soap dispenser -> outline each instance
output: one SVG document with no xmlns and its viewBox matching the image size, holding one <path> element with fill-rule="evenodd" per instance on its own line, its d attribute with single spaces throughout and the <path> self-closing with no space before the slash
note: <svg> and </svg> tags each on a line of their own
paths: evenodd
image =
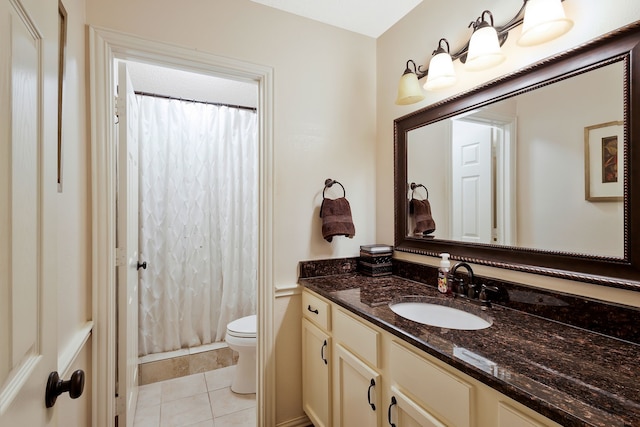
<svg viewBox="0 0 640 427">
<path fill-rule="evenodd" d="M 446 294 L 450 294 L 451 290 L 448 281 L 448 276 L 450 265 L 449 259 L 450 255 L 449 253 L 441 253 L 440 255 L 441 257 L 440 266 L 438 270 L 438 280 L 437 278 L 439 292 Z"/>
</svg>

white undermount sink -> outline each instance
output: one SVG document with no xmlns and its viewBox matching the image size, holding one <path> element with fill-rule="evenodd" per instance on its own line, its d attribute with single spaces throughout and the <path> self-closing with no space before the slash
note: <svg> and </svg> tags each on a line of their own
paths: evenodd
<svg viewBox="0 0 640 427">
<path fill-rule="evenodd" d="M 428 325 L 451 329 L 464 330 L 478 330 L 486 328 L 492 325 L 492 321 L 460 309 L 431 302 L 419 301 L 401 301 L 390 302 L 389 306 L 392 311 L 400 316 L 416 322 Z"/>
</svg>

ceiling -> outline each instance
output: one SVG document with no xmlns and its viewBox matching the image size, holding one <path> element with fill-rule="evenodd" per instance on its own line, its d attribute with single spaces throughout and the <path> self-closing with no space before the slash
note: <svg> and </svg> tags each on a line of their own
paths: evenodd
<svg viewBox="0 0 640 427">
<path fill-rule="evenodd" d="M 375 38 L 381 35 L 419 4 L 423 0 L 251 0 L 251 1 L 314 20 L 351 31 Z"/>
</svg>

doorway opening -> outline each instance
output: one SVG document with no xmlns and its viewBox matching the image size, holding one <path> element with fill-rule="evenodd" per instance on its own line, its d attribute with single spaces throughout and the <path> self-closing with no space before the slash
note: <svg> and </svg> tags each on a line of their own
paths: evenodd
<svg viewBox="0 0 640 427">
<path fill-rule="evenodd" d="M 229 366 L 238 360 L 224 341 L 226 325 L 233 320 L 256 313 L 257 247 L 257 97 L 257 82 L 243 82 L 133 61 L 119 61 L 125 64 L 135 93 L 139 112 L 139 190 L 138 197 L 140 258 L 139 295 L 138 355 L 140 359 L 139 385 Z"/>
<path fill-rule="evenodd" d="M 272 245 L 273 185 L 273 142 L 272 138 L 273 72 L 270 68 L 147 40 L 107 30 L 89 28 L 91 56 L 91 85 L 90 92 L 92 132 L 92 184 L 93 264 L 93 296 L 95 331 L 93 354 L 94 377 L 93 386 L 93 426 L 111 426 L 116 413 L 115 391 L 116 365 L 115 315 L 116 311 L 116 274 L 115 231 L 116 193 L 115 185 L 117 141 L 115 124 L 114 77 L 115 61 L 120 60 L 141 62 L 208 75 L 229 78 L 233 80 L 258 83 L 258 186 L 256 190 L 259 202 L 258 220 L 257 283 L 257 413 L 258 425 L 273 425 L 275 418 L 275 374 L 270 357 L 274 351 L 273 322 L 273 255 L 269 249 Z"/>
</svg>

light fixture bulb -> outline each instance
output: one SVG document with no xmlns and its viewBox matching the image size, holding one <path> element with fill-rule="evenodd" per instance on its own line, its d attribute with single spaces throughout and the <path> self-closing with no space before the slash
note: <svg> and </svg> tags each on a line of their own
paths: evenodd
<svg viewBox="0 0 640 427">
<path fill-rule="evenodd" d="M 407 62 L 406 69 L 399 82 L 398 91 L 396 102 L 397 105 L 409 105 L 423 100 L 425 96 L 421 89 L 416 73 L 409 68 L 409 63 L 413 63 L 415 69 L 415 64 L 411 60 Z"/>
<path fill-rule="evenodd" d="M 505 60 L 506 56 L 502 53 L 498 37 L 497 32 L 493 26 L 493 17 L 489 11 L 484 11 L 482 15 L 476 22 L 474 26 L 475 30 L 470 38 L 468 53 L 465 65 L 466 69 L 473 71 L 483 70 L 499 64 Z M 483 19 L 485 13 L 490 15 L 491 20 L 491 26 Z"/>
<path fill-rule="evenodd" d="M 568 32 L 573 26 L 573 21 L 566 18 L 563 6 L 560 0 L 527 0 L 521 35 L 517 43 L 522 46 L 531 46 L 543 43 L 554 39 Z"/>
<path fill-rule="evenodd" d="M 441 39 L 437 50 L 433 52 L 433 56 L 430 61 L 427 78 L 424 87 L 427 90 L 435 90 L 442 89 L 453 86 L 457 82 L 457 78 L 449 51 L 449 46 L 446 39 Z M 441 45 L 443 41 L 446 45 L 447 49 L 445 50 Z"/>
</svg>

